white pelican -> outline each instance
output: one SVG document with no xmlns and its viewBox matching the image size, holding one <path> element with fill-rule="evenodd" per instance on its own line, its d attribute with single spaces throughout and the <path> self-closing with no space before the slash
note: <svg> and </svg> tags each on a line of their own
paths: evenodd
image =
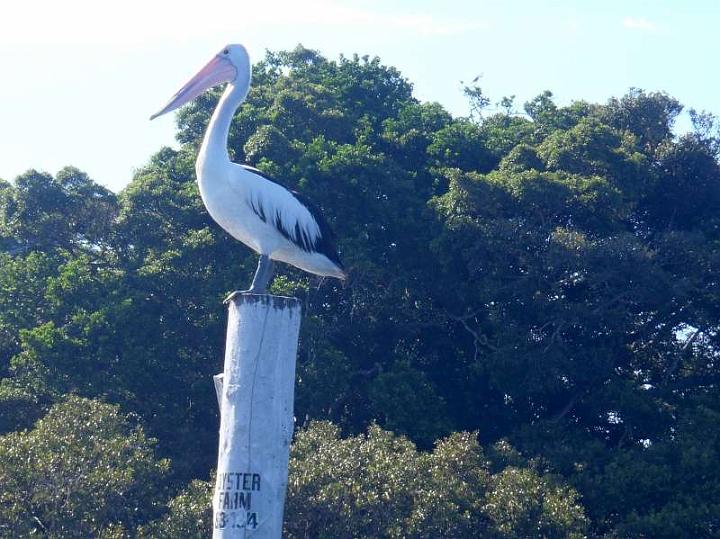
<svg viewBox="0 0 720 539">
<path fill-rule="evenodd" d="M 227 86 L 211 118 L 196 160 L 196 174 L 202 199 L 210 215 L 221 227 L 260 255 L 258 266 L 251 285 L 245 293 L 264 294 L 272 274 L 272 260 L 282 261 L 314 274 L 345 279 L 346 275 L 334 244 L 332 233 L 319 211 L 302 196 L 281 186 L 252 167 L 231 162 L 227 150 L 227 138 L 234 113 L 247 96 L 251 79 L 251 66 L 246 49 L 240 44 L 226 46 L 186 84 L 177 92 L 163 109 L 151 116 L 150 120 L 180 107 L 214 86 L 227 82 Z M 227 301 L 240 292 L 232 292 Z"/>
</svg>

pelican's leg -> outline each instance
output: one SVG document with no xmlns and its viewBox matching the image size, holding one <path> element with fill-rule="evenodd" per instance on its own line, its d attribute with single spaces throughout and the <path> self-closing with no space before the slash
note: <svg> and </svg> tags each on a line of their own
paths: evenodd
<svg viewBox="0 0 720 539">
<path fill-rule="evenodd" d="M 236 295 L 245 293 L 254 294 L 265 294 L 267 286 L 273 274 L 273 263 L 267 255 L 260 255 L 258 265 L 251 285 L 249 289 L 244 291 L 235 291 L 228 295 L 222 303 L 228 304 Z"/>
<path fill-rule="evenodd" d="M 260 255 L 257 269 L 250 288 L 247 292 L 255 294 L 265 294 L 267 286 L 273 273 L 273 263 L 267 255 Z"/>
</svg>

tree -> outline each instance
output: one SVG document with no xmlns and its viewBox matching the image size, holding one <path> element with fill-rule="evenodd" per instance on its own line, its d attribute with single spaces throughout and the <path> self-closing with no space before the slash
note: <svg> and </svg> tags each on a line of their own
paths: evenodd
<svg viewBox="0 0 720 539">
<path fill-rule="evenodd" d="M 281 266 L 270 290 L 302 299 L 304 315 L 297 367 L 296 416 L 307 428 L 298 438 L 295 465 L 314 481 L 295 485 L 331 527 L 342 526 L 327 509 L 334 508 L 365 533 L 432 533 L 526 536 L 540 528 L 542 535 L 699 536 L 716 534 L 717 478 L 712 467 L 717 445 L 712 435 L 718 408 L 719 295 L 716 276 L 720 261 L 717 208 L 720 204 L 719 138 L 712 114 L 693 113 L 694 132 L 674 138 L 672 126 L 682 106 L 666 94 L 636 90 L 601 105 L 577 101 L 563 107 L 547 91 L 525 104 L 526 116 L 514 113 L 510 98 L 493 114 L 480 87 L 470 87 L 471 106 L 479 107 L 470 118 L 454 118 L 438 104 L 416 101 L 409 81 L 374 57 L 329 58 L 300 46 L 292 51 L 270 53 L 253 68 L 253 89 L 235 117 L 230 134 L 230 152 L 237 161 L 248 161 L 318 204 L 337 233 L 350 280 L 342 285 Z M 219 229 L 207 215 L 198 196 L 194 168 L 195 151 L 220 93 L 203 95 L 178 114 L 179 149 L 160 149 L 116 198 L 71 167 L 53 176 L 32 171 L 0 188 L 0 430 L 21 432 L 69 394 L 114 403 L 123 414 L 136 413 L 157 443 L 157 454 L 174 462 L 163 480 L 170 496 L 182 491 L 165 516 L 181 536 L 208 513 L 197 502 L 212 471 L 218 413 L 210 377 L 220 369 L 226 320 L 221 297 L 251 280 L 256 256 Z M 325 460 L 317 471 L 298 452 L 311 441 Z M 380 476 L 392 481 L 390 513 L 382 514 Z M 439 478 L 418 483 L 418 469 Z M 352 459 L 378 474 L 363 476 Z M 160 534 L 156 518 L 143 533 Z M 295 497 L 295 515 L 305 510 Z"/>
<path fill-rule="evenodd" d="M 139 523 L 157 514 L 162 500 L 162 480 L 167 471 L 169 462 L 154 457 L 154 440 L 147 438 L 140 426 L 134 426 L 113 407 L 99 402 L 69 396 L 64 402 L 56 405 L 29 431 L 13 433 L 0 437 L 0 481 L 3 485 L 0 509 L 0 529 L 3 535 L 21 536 L 40 535 L 47 537 L 121 537 Z"/>
<path fill-rule="evenodd" d="M 557 478 L 541 474 L 506 444 L 492 450 L 492 459 L 488 459 L 472 433 L 457 433 L 437 443 L 432 453 L 419 453 L 408 440 L 376 426 L 371 426 L 366 435 L 341 438 L 337 427 L 329 422 L 315 422 L 297 434 L 291 452 L 288 498 L 286 504 L 284 536 L 289 538 L 326 537 L 436 537 L 459 538 L 479 536 L 492 538 L 559 537 L 583 537 L 587 522 L 573 489 L 558 483 Z M 169 503 L 170 513 L 142 530 L 141 537 L 203 537 L 211 527 L 210 501 L 212 490 L 210 482 L 196 482 Z M 507 455 L 511 454 L 516 466 L 507 466 Z"/>
<path fill-rule="evenodd" d="M 30 170 L 16 179 L 14 186 L 5 186 L 0 192 L 0 234 L 12 239 L 14 244 L 9 247 L 12 252 L 32 250 L 45 250 L 56 247 L 71 248 L 98 247 L 107 243 L 117 211 L 116 197 L 112 192 L 95 183 L 84 173 L 73 167 L 66 167 L 59 172 L 55 178 L 48 174 Z"/>
</svg>

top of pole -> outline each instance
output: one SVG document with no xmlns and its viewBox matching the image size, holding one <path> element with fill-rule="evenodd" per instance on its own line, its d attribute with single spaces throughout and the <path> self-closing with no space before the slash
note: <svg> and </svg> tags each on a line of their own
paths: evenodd
<svg viewBox="0 0 720 539">
<path fill-rule="evenodd" d="M 292 308 L 300 305 L 300 299 L 293 297 L 272 295 L 268 294 L 236 293 L 228 298 L 225 303 L 239 306 L 244 304 L 268 306 L 278 309 Z"/>
</svg>

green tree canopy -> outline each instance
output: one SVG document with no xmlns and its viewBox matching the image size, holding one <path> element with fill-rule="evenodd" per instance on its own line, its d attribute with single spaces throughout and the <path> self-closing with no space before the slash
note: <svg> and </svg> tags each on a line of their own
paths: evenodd
<svg viewBox="0 0 720 539">
<path fill-rule="evenodd" d="M 473 433 L 460 432 L 438 442 L 432 452 L 420 453 L 410 441 L 373 425 L 366 434 L 342 439 L 338 427 L 328 422 L 314 422 L 297 434 L 291 453 L 284 533 L 287 538 L 389 537 L 506 538 L 546 537 L 551 538 L 583 538 L 588 523 L 574 490 L 558 482 L 558 478 L 542 474 L 505 443 L 499 444 L 486 456 Z M 170 502 L 170 514 L 142 530 L 149 537 L 203 537 L 211 526 L 210 500 L 212 489 L 210 483 L 196 482 Z"/>
<path fill-rule="evenodd" d="M 121 537 L 140 523 L 156 515 L 161 507 L 162 485 L 169 463 L 154 456 L 154 440 L 147 437 L 141 427 L 133 425 L 119 413 L 116 407 L 85 399 L 70 397 L 62 403 L 57 404 L 29 431 L 16 432 L 0 437 L 0 483 L 4 486 L 0 495 L 0 534 L 5 537 L 38 536 L 51 538 L 72 537 Z"/>
<path fill-rule="evenodd" d="M 602 105 L 580 101 L 561 106 L 545 91 L 516 112 L 509 97 L 496 110 L 478 85 L 466 88 L 473 115 L 455 118 L 438 104 L 418 102 L 407 79 L 375 58 L 355 56 L 333 60 L 300 46 L 292 51 L 270 53 L 253 67 L 253 89 L 233 120 L 229 145 L 234 159 L 251 163 L 316 202 L 335 230 L 350 279 L 345 286 L 283 267 L 272 284 L 272 292 L 300 297 L 304 314 L 298 358 L 295 408 L 299 426 L 322 420 L 298 436 L 293 466 L 300 471 L 292 496 L 302 492 L 330 529 L 344 525 L 331 512 L 347 516 L 357 534 L 398 535 L 403 527 L 419 537 L 428 530 L 508 536 L 700 537 L 716 534 L 720 482 L 713 463 L 717 461 L 718 378 L 720 147 L 718 123 L 710 113 L 691 111 L 694 131 L 677 137 L 672 129 L 683 106 L 665 93 L 633 90 Z M 0 431 L 17 447 L 44 423 L 34 423 L 73 394 L 137 417 L 172 466 L 157 477 L 165 489 L 158 495 L 181 536 L 201 512 L 216 452 L 217 410 L 211 376 L 220 370 L 225 327 L 222 296 L 250 281 L 256 257 L 217 227 L 204 210 L 195 184 L 194 155 L 220 92 L 213 90 L 178 112 L 178 149 L 160 149 L 117 196 L 72 167 L 52 175 L 31 170 L 0 189 Z M 288 526 L 305 526 L 302 505 L 293 497 Z M 152 535 L 158 520 L 147 514 L 133 522 Z M 30 486 L 13 482 L 12 500 L 29 496 Z M 436 502 L 436 513 L 418 496 L 425 488 Z M 463 467 L 452 468 L 453 454 L 462 455 Z M 385 492 L 377 477 L 387 477 Z"/>
</svg>

